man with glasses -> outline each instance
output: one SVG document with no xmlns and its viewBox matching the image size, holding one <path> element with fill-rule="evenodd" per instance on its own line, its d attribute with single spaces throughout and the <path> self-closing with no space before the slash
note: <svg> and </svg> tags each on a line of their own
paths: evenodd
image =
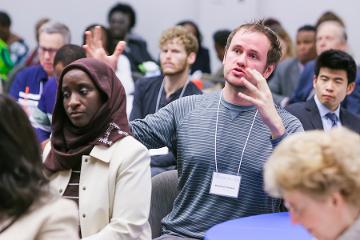
<svg viewBox="0 0 360 240">
<path fill-rule="evenodd" d="M 15 98 L 24 109 L 31 120 L 33 111 L 37 106 L 45 84 L 47 82 L 48 78 L 54 75 L 54 69 L 53 64 L 55 55 L 58 49 L 64 45 L 70 43 L 70 32 L 67 26 L 63 24 L 55 22 L 49 22 L 41 26 L 39 38 L 39 55 L 40 65 L 36 65 L 25 68 L 16 75 L 9 91 L 9 95 Z"/>
</svg>

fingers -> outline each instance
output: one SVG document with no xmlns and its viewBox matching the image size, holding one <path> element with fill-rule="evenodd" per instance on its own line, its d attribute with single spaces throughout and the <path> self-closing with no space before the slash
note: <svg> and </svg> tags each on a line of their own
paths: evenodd
<svg viewBox="0 0 360 240">
<path fill-rule="evenodd" d="M 119 41 L 112 55 L 113 56 L 116 58 L 117 58 L 121 55 L 125 48 L 126 44 L 126 42 L 124 41 Z"/>
<path fill-rule="evenodd" d="M 83 45 L 83 49 L 85 50 L 87 58 L 88 57 L 92 57 L 92 53 L 88 45 L 84 44 L 86 45 Z"/>
<path fill-rule="evenodd" d="M 256 84 L 256 85 L 260 91 L 269 89 L 268 88 L 268 86 L 266 80 L 262 75 L 261 73 L 254 69 L 250 68 L 246 68 L 245 71 L 245 72 L 248 78 L 252 79 Z"/>
<path fill-rule="evenodd" d="M 242 79 L 241 79 L 243 83 L 244 86 L 249 90 L 255 94 L 257 94 L 258 90 L 258 88 L 247 79 L 248 78 L 242 77 Z"/>
<path fill-rule="evenodd" d="M 90 31 L 86 31 L 85 34 L 85 44 L 88 48 L 92 48 L 93 43 L 92 34 Z"/>
<path fill-rule="evenodd" d="M 245 94 L 241 92 L 238 92 L 238 96 L 243 99 L 251 103 L 256 106 L 259 106 L 261 104 L 260 100 L 257 99 Z"/>
<path fill-rule="evenodd" d="M 100 43 L 102 46 L 101 42 L 102 44 L 102 31 L 100 26 L 96 26 L 94 30 L 93 38 L 94 42 L 98 44 Z"/>
</svg>

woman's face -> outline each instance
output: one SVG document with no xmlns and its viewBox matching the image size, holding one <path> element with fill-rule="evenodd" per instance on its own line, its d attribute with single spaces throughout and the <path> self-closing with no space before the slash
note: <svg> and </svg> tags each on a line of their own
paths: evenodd
<svg viewBox="0 0 360 240">
<path fill-rule="evenodd" d="M 90 122 L 101 106 L 102 102 L 101 95 L 98 89 L 94 84 L 90 77 L 83 71 L 78 69 L 72 69 L 65 74 L 63 78 L 62 87 L 63 103 L 65 111 L 69 119 L 74 126 L 79 127 L 84 127 Z"/>
<path fill-rule="evenodd" d="M 285 191 L 284 196 L 285 204 L 289 211 L 291 218 L 292 224 L 302 224 L 317 240 L 335 240 L 348 226 L 344 213 L 347 212 L 343 199 L 339 193 L 322 198 L 321 199 L 315 198 L 307 194 L 300 191 Z"/>
</svg>

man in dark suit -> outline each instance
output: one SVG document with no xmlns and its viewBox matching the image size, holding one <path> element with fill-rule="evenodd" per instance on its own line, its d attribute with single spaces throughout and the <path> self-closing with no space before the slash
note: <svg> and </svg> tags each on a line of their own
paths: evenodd
<svg viewBox="0 0 360 240">
<path fill-rule="evenodd" d="M 286 109 L 301 121 L 305 130 L 319 129 L 323 129 L 326 131 L 337 126 L 344 126 L 356 132 L 360 133 L 360 118 L 344 109 L 340 105 L 347 95 L 351 94 L 355 87 L 356 69 L 356 64 L 353 58 L 345 52 L 338 50 L 329 50 L 323 52 L 318 58 L 315 67 L 315 72 L 313 80 L 313 85 L 315 92 L 315 96 L 306 102 L 300 102 L 287 106 Z"/>
<path fill-rule="evenodd" d="M 316 58 L 316 49 L 315 45 L 316 33 L 316 28 L 310 25 L 306 25 L 299 28 L 297 32 L 296 39 L 296 49 L 297 55 L 296 57 L 287 59 L 280 63 L 274 71 L 273 77 L 269 82 L 269 86 L 276 104 L 283 106 L 287 105 L 289 99 L 297 86 L 299 78 L 304 67 L 306 63 Z"/>
</svg>

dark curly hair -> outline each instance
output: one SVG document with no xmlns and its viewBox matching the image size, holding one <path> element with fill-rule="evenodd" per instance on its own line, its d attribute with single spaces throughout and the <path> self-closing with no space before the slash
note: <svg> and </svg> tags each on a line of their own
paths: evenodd
<svg viewBox="0 0 360 240">
<path fill-rule="evenodd" d="M 121 12 L 128 15 L 130 20 L 129 28 L 129 32 L 135 26 L 136 22 L 136 15 L 134 10 L 130 5 L 122 3 L 117 3 L 117 4 L 113 6 L 110 10 L 108 14 L 108 22 L 110 22 L 111 17 L 113 13 L 117 12 Z"/>
<path fill-rule="evenodd" d="M 35 134 L 26 114 L 17 102 L 4 95 L 0 95 L 0 126 L 0 154 L 1 158 L 0 165 L 0 213 L 12 217 L 17 217 L 23 214 L 35 201 L 48 192 L 48 181 L 44 175 L 42 169 L 42 164 L 40 148 L 36 139 Z"/>
</svg>

